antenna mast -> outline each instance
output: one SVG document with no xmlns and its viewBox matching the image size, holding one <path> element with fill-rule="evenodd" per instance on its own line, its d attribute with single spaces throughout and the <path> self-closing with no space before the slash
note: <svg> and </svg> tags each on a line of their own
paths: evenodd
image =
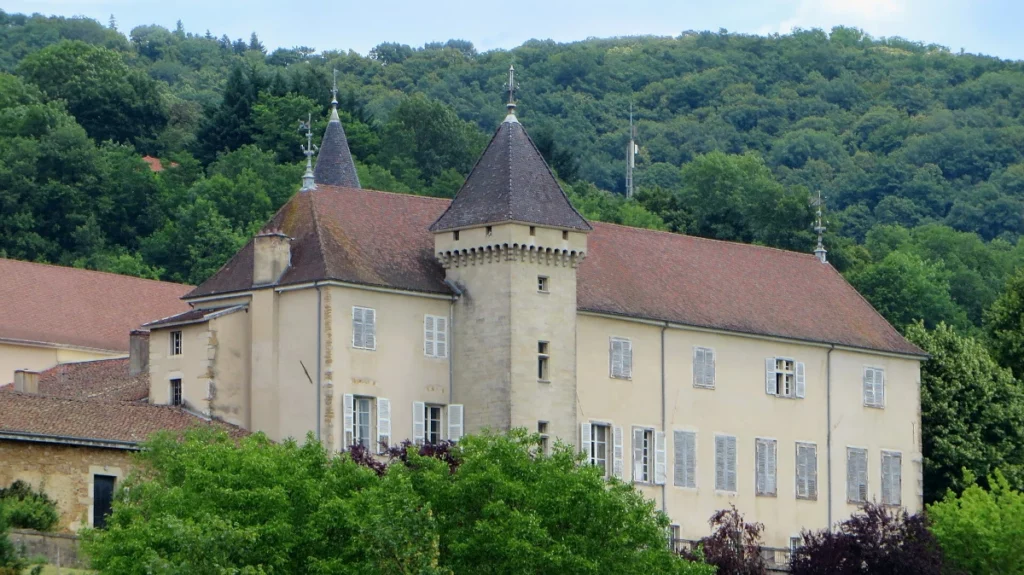
<svg viewBox="0 0 1024 575">
<path fill-rule="evenodd" d="M 627 150 L 626 183 L 626 197 L 631 198 L 634 192 L 633 173 L 635 166 L 635 156 L 638 151 L 635 141 L 636 137 L 635 128 L 633 124 L 633 106 L 631 101 L 630 108 L 630 138 Z"/>
</svg>

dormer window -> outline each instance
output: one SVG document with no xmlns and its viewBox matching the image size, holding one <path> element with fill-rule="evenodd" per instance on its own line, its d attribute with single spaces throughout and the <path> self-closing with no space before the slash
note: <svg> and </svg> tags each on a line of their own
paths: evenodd
<svg viewBox="0 0 1024 575">
<path fill-rule="evenodd" d="M 458 241 L 459 240 L 460 232 L 457 230 L 453 232 L 453 239 L 454 241 Z"/>
</svg>

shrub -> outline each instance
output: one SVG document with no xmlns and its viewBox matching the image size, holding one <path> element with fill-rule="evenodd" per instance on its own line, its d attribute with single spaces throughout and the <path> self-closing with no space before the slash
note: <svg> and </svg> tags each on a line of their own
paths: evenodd
<svg viewBox="0 0 1024 575">
<path fill-rule="evenodd" d="M 59 516 L 55 503 L 42 491 L 34 491 L 29 484 L 18 479 L 8 488 L 0 490 L 0 510 L 11 527 L 41 531 L 50 531 L 58 524 Z"/>
<path fill-rule="evenodd" d="M 25 566 L 24 560 L 20 558 L 16 551 L 14 546 L 8 537 L 8 526 L 3 513 L 0 513 L 0 575 L 18 575 Z"/>
<path fill-rule="evenodd" d="M 893 510 L 880 504 L 868 503 L 858 513 L 838 525 L 834 531 L 803 532 L 804 544 L 794 553 L 791 563 L 792 575 L 939 575 L 942 571 L 942 557 L 937 541 L 928 529 L 926 517 L 922 514 L 908 515 L 904 509 Z"/>
<path fill-rule="evenodd" d="M 746 523 L 742 514 L 734 506 L 715 512 L 709 520 L 713 533 L 701 540 L 696 552 L 682 552 L 690 560 L 703 560 L 717 568 L 717 575 L 766 575 L 767 566 L 761 551 L 761 537 L 764 527 L 761 523 Z"/>
</svg>

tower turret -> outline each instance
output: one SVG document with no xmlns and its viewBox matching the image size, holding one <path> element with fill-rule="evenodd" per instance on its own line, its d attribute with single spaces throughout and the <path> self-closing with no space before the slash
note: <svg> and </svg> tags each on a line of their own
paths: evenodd
<svg viewBox="0 0 1024 575">
<path fill-rule="evenodd" d="M 332 109 L 329 122 L 320 145 L 315 168 L 313 171 L 314 181 L 317 184 L 357 188 L 361 187 L 345 133 L 338 112 L 336 69 L 335 78 L 332 90 Z"/>
</svg>

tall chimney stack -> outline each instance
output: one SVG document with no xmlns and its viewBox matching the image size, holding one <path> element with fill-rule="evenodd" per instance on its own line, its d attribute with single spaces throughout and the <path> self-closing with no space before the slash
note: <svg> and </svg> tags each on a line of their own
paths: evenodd
<svg viewBox="0 0 1024 575">
<path fill-rule="evenodd" d="M 254 239 L 253 266 L 253 287 L 276 284 L 290 266 L 291 244 L 291 238 L 279 230 L 270 230 L 259 233 Z"/>
<path fill-rule="evenodd" d="M 130 335 L 129 364 L 129 372 L 130 378 L 149 371 L 149 331 L 143 330 L 131 330 Z"/>
</svg>

